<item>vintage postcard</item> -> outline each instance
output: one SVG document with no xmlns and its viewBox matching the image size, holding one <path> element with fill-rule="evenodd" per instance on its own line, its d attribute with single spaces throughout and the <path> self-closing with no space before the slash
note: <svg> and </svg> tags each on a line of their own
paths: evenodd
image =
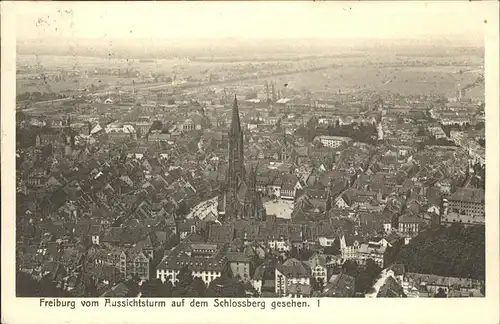
<svg viewBox="0 0 500 324">
<path fill-rule="evenodd" d="M 2 2 L 2 323 L 219 323 L 268 322 L 499 323 L 499 199 L 498 2 L 395 2 L 241 2 Z"/>
</svg>

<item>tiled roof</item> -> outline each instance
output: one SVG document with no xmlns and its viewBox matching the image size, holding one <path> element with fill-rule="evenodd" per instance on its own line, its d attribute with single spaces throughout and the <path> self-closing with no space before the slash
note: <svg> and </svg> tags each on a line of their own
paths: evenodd
<svg viewBox="0 0 500 324">
<path fill-rule="evenodd" d="M 230 262 L 250 262 L 251 260 L 251 259 L 241 252 L 225 252 L 224 255 L 228 260 Z"/>
<path fill-rule="evenodd" d="M 401 223 L 417 223 L 421 224 L 426 222 L 422 219 L 418 217 L 410 215 L 403 215 L 399 217 L 398 222 Z"/>
<path fill-rule="evenodd" d="M 212 224 L 210 225 L 208 241 L 210 242 L 221 243 L 227 243 L 231 242 L 234 238 L 234 226 L 231 224 L 226 224 L 222 225 L 218 224 Z"/>
<path fill-rule="evenodd" d="M 377 297 L 402 297 L 404 296 L 404 292 L 402 287 L 397 283 L 396 279 L 392 277 L 388 277 L 384 284 L 379 290 L 377 294 Z"/>
<path fill-rule="evenodd" d="M 275 268 L 270 262 L 259 265 L 254 272 L 253 280 L 266 280 L 271 277 L 274 281 L 275 273 Z"/>
<path fill-rule="evenodd" d="M 204 242 L 204 238 L 200 235 L 196 233 L 190 233 L 183 241 L 183 242 L 200 243 Z"/>
<path fill-rule="evenodd" d="M 291 283 L 293 284 L 289 284 L 287 288 L 287 293 L 289 294 L 296 295 L 300 295 L 307 296 L 311 295 L 312 289 L 310 285 L 297 283 Z"/>
<path fill-rule="evenodd" d="M 309 261 L 308 262 L 311 269 L 313 269 L 317 266 L 327 267 L 326 266 L 326 257 L 320 254 L 316 253 L 309 259 Z"/>
<path fill-rule="evenodd" d="M 362 243 L 358 251 L 360 253 L 370 254 L 375 253 L 380 254 L 384 254 L 386 249 L 387 248 L 382 245 L 377 245 Z"/>
<path fill-rule="evenodd" d="M 358 244 L 361 244 L 367 240 L 363 239 L 361 236 L 347 235 L 349 236 L 345 236 L 346 245 L 348 246 L 352 246 L 357 240 Z"/>
<path fill-rule="evenodd" d="M 194 257 L 190 256 L 189 251 L 191 251 L 191 247 L 190 243 L 181 243 L 164 257 L 157 267 L 157 270 L 179 270 L 184 267 L 186 267 L 193 271 L 221 271 L 227 263 L 227 259 L 222 254 L 219 250 L 207 257 Z"/>
<path fill-rule="evenodd" d="M 282 264 L 277 266 L 277 270 L 287 277 L 292 278 L 306 278 L 310 277 L 311 272 L 310 268 L 306 263 L 293 258 L 287 260 Z"/>
<path fill-rule="evenodd" d="M 102 230 L 102 226 L 100 225 L 92 225 L 90 229 L 90 234 L 92 235 L 96 235 L 100 234 Z"/>
<path fill-rule="evenodd" d="M 450 200 L 479 203 L 484 203 L 485 199 L 485 192 L 483 189 L 469 188 L 459 188 L 455 193 L 450 196 L 449 200 Z"/>
<path fill-rule="evenodd" d="M 120 283 L 104 293 L 101 297 L 125 297 L 128 295 L 129 289 L 124 283 Z"/>
<path fill-rule="evenodd" d="M 326 286 L 323 295 L 327 297 L 350 297 L 354 296 L 355 290 L 355 278 L 351 276 L 342 273 L 332 277 L 329 282 Z"/>
<path fill-rule="evenodd" d="M 452 287 L 470 287 L 474 285 L 478 285 L 481 281 L 466 278 L 448 277 L 439 276 L 430 274 L 423 274 L 406 272 L 405 277 L 406 281 L 409 279 L 417 283 L 424 283 L 428 285 L 438 285 Z"/>
</svg>

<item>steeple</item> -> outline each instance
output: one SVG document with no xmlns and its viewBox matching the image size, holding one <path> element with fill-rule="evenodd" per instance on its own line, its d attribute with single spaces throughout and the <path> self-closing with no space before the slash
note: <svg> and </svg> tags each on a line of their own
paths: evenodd
<svg viewBox="0 0 500 324">
<path fill-rule="evenodd" d="M 240 122 L 236 94 L 235 96 L 232 113 L 232 119 L 229 134 L 228 160 L 229 162 L 226 188 L 228 196 L 226 210 L 226 216 L 233 217 L 237 216 L 236 199 L 236 194 L 240 185 L 245 179 L 244 157 L 243 146 L 243 135 Z"/>
<path fill-rule="evenodd" d="M 229 131 L 228 166 L 226 181 L 222 187 L 222 192 L 218 199 L 218 207 L 219 215 L 224 215 L 222 219 L 223 221 L 245 217 L 255 217 L 257 209 L 263 214 L 265 214 L 256 186 L 256 168 L 249 168 L 248 179 L 246 178 L 247 174 L 245 170 L 244 160 L 243 139 L 243 133 L 241 126 L 236 95 L 232 109 L 232 119 Z"/>
<path fill-rule="evenodd" d="M 230 131 L 229 136 L 240 134 L 241 132 L 241 128 L 239 114 L 237 99 L 236 95 L 235 94 L 234 101 L 232 111 L 232 118 Z"/>
</svg>

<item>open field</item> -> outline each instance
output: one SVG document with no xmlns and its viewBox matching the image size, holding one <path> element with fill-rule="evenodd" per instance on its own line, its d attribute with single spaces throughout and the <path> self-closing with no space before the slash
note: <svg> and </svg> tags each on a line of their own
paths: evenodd
<svg viewBox="0 0 500 324">
<path fill-rule="evenodd" d="M 275 81 L 278 87 L 287 83 L 289 89 L 301 90 L 306 89 L 313 92 L 317 91 L 346 92 L 366 90 L 389 91 L 407 95 L 416 94 L 442 94 L 446 96 L 455 96 L 458 88 L 473 83 L 479 75 L 475 72 L 466 73 L 461 76 L 458 72 L 460 67 L 444 69 L 440 67 L 434 69 L 426 67 L 418 68 L 397 68 L 391 67 L 385 68 L 363 67 L 341 67 L 312 72 L 301 72 L 289 75 L 260 78 L 244 82 L 262 85 L 265 80 Z M 48 86 L 41 80 L 32 81 L 24 80 L 17 80 L 17 93 L 38 91 L 42 92 L 75 90 L 88 87 L 92 84 L 99 85 L 98 79 L 111 88 L 119 83 L 124 86 L 123 90 L 131 90 L 132 78 L 109 77 L 89 78 L 76 79 L 78 83 L 68 81 L 55 83 L 51 81 Z M 153 88 L 164 88 L 169 86 L 165 83 L 136 84 L 136 89 Z M 476 97 L 484 92 L 484 85 L 470 89 Z M 241 83 L 235 80 L 234 84 Z"/>
<path fill-rule="evenodd" d="M 288 88 L 292 88 L 297 90 L 306 89 L 313 92 L 318 91 L 327 91 L 338 92 L 339 88 L 343 92 L 347 92 L 359 90 L 372 90 L 396 92 L 407 95 L 418 94 L 443 94 L 447 96 L 454 96 L 460 83 L 461 88 L 462 87 L 475 81 L 478 77 L 478 73 L 466 73 L 461 76 L 457 73 L 461 67 L 432 68 L 426 67 L 397 68 L 393 67 L 382 68 L 368 67 L 341 67 L 329 69 L 323 71 L 309 72 L 275 78 L 277 84 L 288 84 Z"/>
<path fill-rule="evenodd" d="M 109 87 L 113 87 L 119 85 L 123 85 L 132 84 L 132 78 L 122 78 L 115 76 L 98 76 L 100 77 L 78 78 L 73 78 L 69 80 L 56 82 L 52 81 L 36 80 L 16 80 L 16 93 L 18 94 L 26 92 L 57 92 L 76 91 L 80 89 L 90 88 L 92 84 L 95 86 L 104 85 Z"/>
<path fill-rule="evenodd" d="M 115 68 L 120 69 L 131 68 L 146 73 L 160 72 L 170 76 L 176 75 L 180 78 L 192 78 L 204 80 L 209 73 L 224 75 L 244 76 L 255 79 L 249 82 L 261 84 L 266 80 L 275 81 L 278 85 L 287 83 L 289 88 L 297 90 L 344 92 L 363 90 L 390 91 L 402 94 L 443 94 L 447 96 L 454 96 L 458 88 L 473 83 L 482 71 L 480 67 L 481 60 L 473 56 L 456 56 L 445 60 L 438 57 L 409 57 L 391 56 L 383 57 L 367 53 L 365 56 L 355 55 L 341 55 L 292 61 L 284 55 L 282 61 L 243 61 L 249 57 L 212 57 L 213 61 L 191 61 L 184 59 L 159 59 L 145 62 L 137 60 L 99 58 L 76 56 L 48 56 L 18 55 L 18 65 L 38 65 L 45 71 L 55 71 L 60 68 L 71 69 Z M 74 91 L 94 85 L 104 84 L 110 89 L 120 84 L 131 88 L 132 78 L 122 78 L 115 76 L 100 76 L 89 78 L 77 78 L 67 81 L 46 83 L 42 80 L 20 80 L 26 74 L 21 74 L 16 82 L 17 93 L 38 91 L 43 92 L 52 92 Z M 140 78 L 135 78 L 137 89 L 156 87 L 161 88 L 169 86 L 165 83 L 154 83 L 140 84 Z M 275 73 L 289 72 L 289 74 L 281 76 L 254 76 L 255 72 L 268 70 Z M 330 65 L 340 66 L 312 72 L 292 72 Z M 484 86 L 475 88 L 474 93 L 484 91 Z M 239 84 L 240 80 L 228 83 Z M 428 64 L 435 61 L 436 65 Z M 404 62 L 410 62 L 406 67 Z M 455 61 L 455 66 L 449 63 Z M 466 73 L 460 74 L 460 69 Z M 437 65 L 445 63 L 450 65 Z"/>
<path fill-rule="evenodd" d="M 124 59 L 114 59 L 79 56 L 60 56 L 38 55 L 17 55 L 17 65 L 32 65 L 39 64 L 45 68 L 50 69 L 72 69 L 77 67 L 82 68 L 117 67 L 126 67 L 128 60 Z"/>
</svg>

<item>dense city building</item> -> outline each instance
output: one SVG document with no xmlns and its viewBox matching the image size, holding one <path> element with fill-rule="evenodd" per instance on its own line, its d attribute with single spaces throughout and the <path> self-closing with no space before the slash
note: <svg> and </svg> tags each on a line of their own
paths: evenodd
<svg viewBox="0 0 500 324">
<path fill-rule="evenodd" d="M 31 84 L 40 84 L 34 63 L 19 63 L 18 84 L 18 90 L 16 123 L 16 270 L 30 285 L 77 297 L 371 297 L 427 297 L 484 296 L 485 272 L 485 105 L 479 94 L 484 91 L 483 68 L 477 61 L 465 72 L 463 52 L 450 56 L 389 57 L 376 51 L 377 61 L 339 57 L 302 57 L 270 59 L 267 54 L 255 62 L 247 57 L 203 57 L 196 55 L 178 61 L 172 68 L 163 67 L 163 60 L 129 61 L 128 69 L 94 63 L 72 69 L 47 67 L 46 80 L 67 91 L 39 93 Z M 439 81 L 436 73 L 460 79 L 462 86 Z"/>
</svg>

